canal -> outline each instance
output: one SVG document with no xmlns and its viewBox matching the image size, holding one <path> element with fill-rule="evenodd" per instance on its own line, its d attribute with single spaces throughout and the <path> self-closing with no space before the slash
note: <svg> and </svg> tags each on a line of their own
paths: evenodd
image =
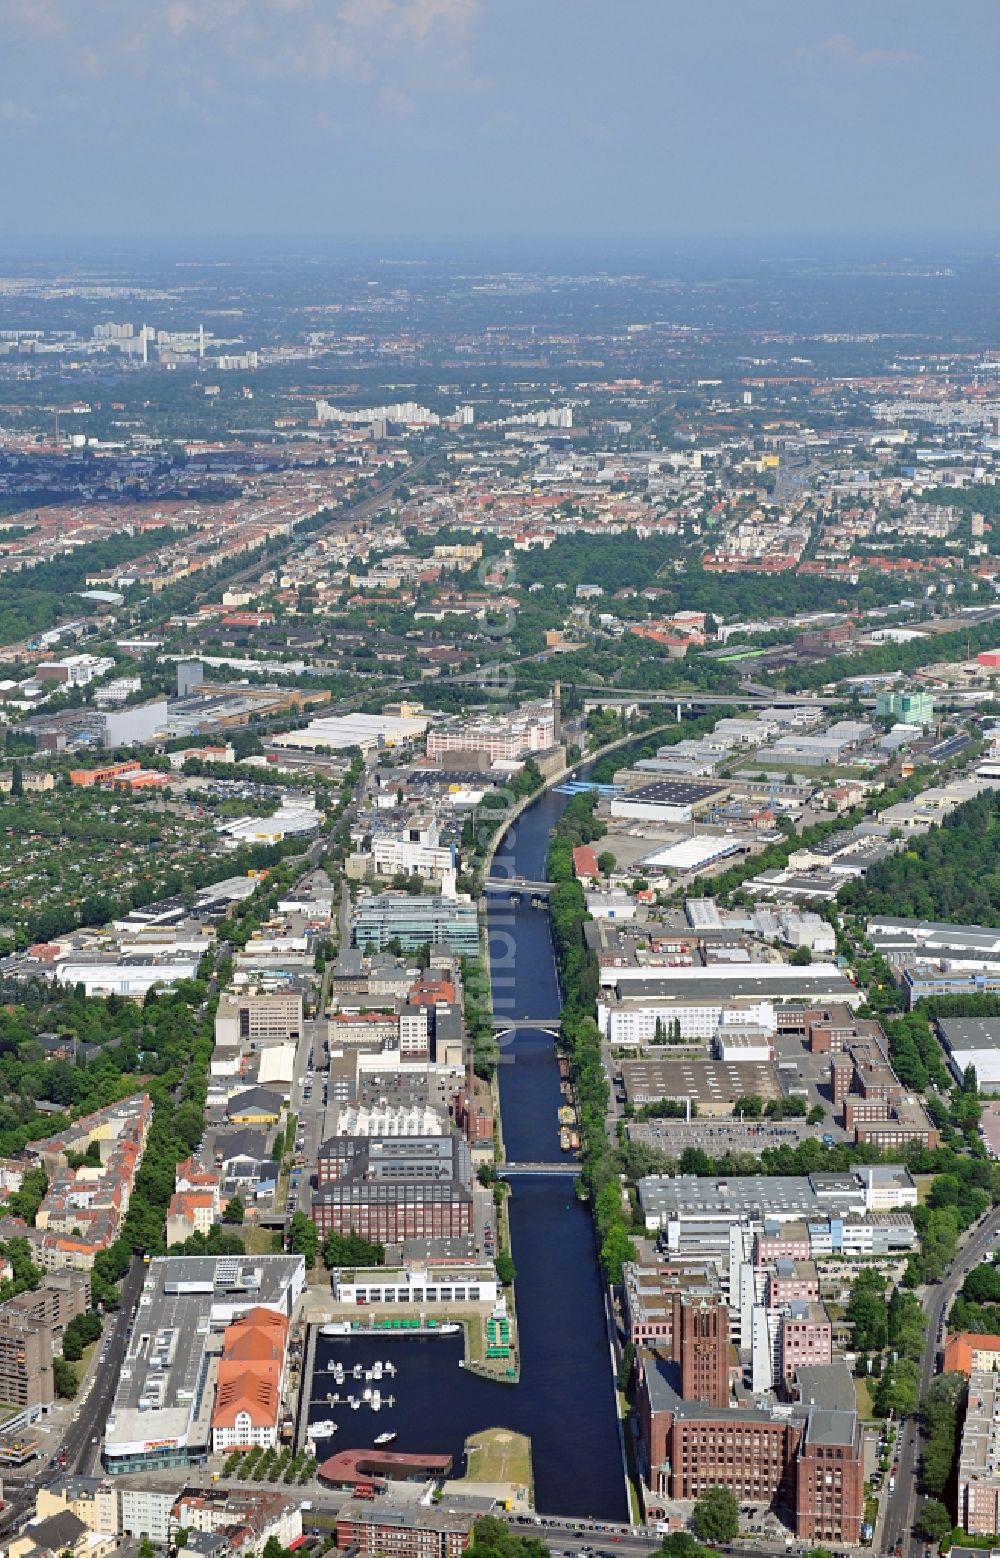
<svg viewBox="0 0 1000 1558">
<path fill-rule="evenodd" d="M 575 1198 L 571 1178 L 536 1177 L 512 1180 L 509 1206 L 521 1359 L 516 1429 L 531 1436 L 538 1508 L 547 1513 L 628 1519 L 628 1511 L 601 1277 L 590 1208 Z M 504 1145 L 510 1161 L 542 1162 L 561 1158 L 557 1113 L 560 1102 L 558 1067 L 552 1035 L 536 1029 L 519 1029 L 503 1048 L 498 1072 Z M 520 901 L 516 907 L 501 897 L 490 904 L 489 926 L 495 1014 L 501 1017 L 558 1017 L 561 1005 L 547 910 Z M 547 791 L 522 814 L 499 847 L 491 874 L 544 880 L 550 832 L 566 805 L 566 799 Z"/>
<path fill-rule="evenodd" d="M 548 1514 L 627 1520 L 628 1510 L 601 1279 L 590 1209 L 576 1199 L 571 1176 L 536 1175 L 513 1180 L 509 1206 L 522 1374 L 516 1387 L 496 1384 L 459 1368 L 461 1338 L 318 1340 L 310 1420 L 333 1415 L 347 1431 L 325 1450 L 330 1454 L 388 1428 L 397 1434 L 393 1450 L 452 1453 L 460 1475 L 464 1438 L 478 1429 L 500 1425 L 531 1437 L 537 1509 Z M 559 1019 L 560 1000 L 547 911 L 522 902 L 515 907 L 501 895 L 489 905 L 489 930 L 494 1009 L 499 1018 Z M 507 1157 L 513 1162 L 559 1161 L 559 1075 L 553 1037 L 538 1029 L 520 1029 L 503 1044 L 499 1074 L 502 1127 Z M 566 802 L 547 791 L 522 814 L 497 851 L 493 875 L 514 874 L 543 880 L 549 835 Z M 336 1388 L 327 1370 L 335 1359 L 366 1367 L 391 1357 L 396 1363 L 392 1407 L 375 1416 L 364 1409 L 347 1422 L 324 1402 Z"/>
</svg>

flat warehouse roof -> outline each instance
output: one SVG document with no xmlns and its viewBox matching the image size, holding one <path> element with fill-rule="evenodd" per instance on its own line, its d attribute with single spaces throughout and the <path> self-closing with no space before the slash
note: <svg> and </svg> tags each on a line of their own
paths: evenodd
<svg viewBox="0 0 1000 1558">
<path fill-rule="evenodd" d="M 658 849 L 643 858 L 641 862 L 645 867 L 690 871 L 748 846 L 749 840 L 741 837 L 701 837 L 681 840 Z"/>
<path fill-rule="evenodd" d="M 937 1020 L 937 1026 L 943 1042 L 950 1052 L 1000 1049 L 1000 1017 L 994 1018 L 942 1018 Z"/>
<path fill-rule="evenodd" d="M 674 805 L 688 805 L 721 793 L 724 787 L 717 783 L 674 780 L 664 780 L 651 783 L 617 798 L 618 803 L 636 801 Z"/>
<path fill-rule="evenodd" d="M 766 972 L 754 965 L 739 965 L 722 972 L 717 966 L 703 971 L 691 969 L 607 969 L 603 981 L 607 986 L 617 988 L 620 998 L 632 1004 L 660 1000 L 691 1004 L 722 1004 L 738 998 L 794 1000 L 798 997 L 829 1002 L 842 1002 L 860 999 L 860 992 L 847 977 L 832 969 L 825 974 L 814 969 L 778 965 Z M 800 980 L 793 976 L 802 972 L 808 977 Z"/>
<path fill-rule="evenodd" d="M 689 1098 L 707 1104 L 731 1104 L 738 1098 L 755 1094 L 766 1100 L 782 1096 L 775 1069 L 769 1062 L 727 1062 L 680 1058 L 664 1060 L 622 1062 L 622 1074 L 626 1094 L 630 1101 L 657 1098 Z"/>
<path fill-rule="evenodd" d="M 720 1178 L 686 1175 L 677 1177 L 651 1176 L 640 1180 L 637 1187 L 641 1204 L 646 1214 L 672 1218 L 738 1220 L 745 1218 L 756 1221 L 813 1218 L 825 1219 L 831 1215 L 864 1208 L 864 1192 L 860 1184 L 840 1195 L 819 1195 L 808 1176 L 740 1176 Z"/>
</svg>

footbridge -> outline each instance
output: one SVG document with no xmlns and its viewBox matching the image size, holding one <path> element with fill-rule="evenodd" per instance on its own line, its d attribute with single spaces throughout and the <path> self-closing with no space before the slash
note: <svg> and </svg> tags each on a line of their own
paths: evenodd
<svg viewBox="0 0 1000 1558">
<path fill-rule="evenodd" d="M 582 1170 L 581 1164 L 573 1159 L 567 1161 L 511 1162 L 498 1165 L 495 1171 L 498 1177 L 506 1179 L 535 1175 L 580 1177 Z"/>
</svg>

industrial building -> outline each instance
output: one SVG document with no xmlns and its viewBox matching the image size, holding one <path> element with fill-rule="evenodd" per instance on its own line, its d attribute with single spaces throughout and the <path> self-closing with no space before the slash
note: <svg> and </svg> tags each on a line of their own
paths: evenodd
<svg viewBox="0 0 1000 1558">
<path fill-rule="evenodd" d="M 610 816 L 614 819 L 679 824 L 688 823 L 725 799 L 727 789 L 718 783 L 662 779 L 621 795 L 611 797 L 608 804 Z"/>
<path fill-rule="evenodd" d="M 683 1369 L 660 1353 L 640 1352 L 638 1367 L 637 1412 L 640 1432 L 640 1471 L 646 1520 L 666 1514 L 668 1502 L 696 1499 L 710 1487 L 725 1486 L 739 1502 L 765 1506 L 779 1504 L 795 1512 L 795 1531 L 799 1539 L 858 1544 L 864 1513 L 864 1438 L 856 1412 L 817 1405 L 720 1407 L 686 1395 Z"/>
<path fill-rule="evenodd" d="M 879 915 L 866 922 L 866 933 L 876 951 L 896 966 L 926 965 L 928 970 L 968 975 L 978 971 L 1000 973 L 1000 930 L 989 926 L 933 921 L 901 916 Z"/>
<path fill-rule="evenodd" d="M 748 851 L 752 842 L 749 838 L 732 835 L 717 836 L 703 834 L 664 845 L 641 859 L 640 864 L 644 872 L 654 874 L 661 872 L 678 876 L 698 872 L 722 860 Z"/>
<path fill-rule="evenodd" d="M 725 1117 L 733 1115 L 740 1099 L 755 1095 L 766 1102 L 782 1096 L 775 1068 L 770 1062 L 745 1062 L 729 1063 L 698 1058 L 683 1059 L 627 1060 L 622 1062 L 621 1073 L 626 1101 L 635 1108 L 664 1099 L 695 1104 L 698 1116 Z"/>
<path fill-rule="evenodd" d="M 554 701 L 544 701 L 524 706 L 507 716 L 467 719 L 430 730 L 427 741 L 427 756 L 434 761 L 455 753 L 482 753 L 492 762 L 515 762 L 532 754 L 551 749 L 557 738 L 558 719 Z"/>
<path fill-rule="evenodd" d="M 938 1018 L 935 1026 L 947 1056 L 950 1069 L 957 1080 L 961 1081 L 968 1067 L 974 1067 L 978 1086 L 981 1091 L 992 1092 L 1000 1088 L 1000 1018 Z"/>
<path fill-rule="evenodd" d="M 215 1019 L 215 1045 L 235 1045 L 245 1040 L 253 1049 L 261 1044 L 299 1038 L 302 1029 L 303 999 L 300 991 L 242 990 L 236 993 L 225 992 L 220 996 Z"/>
<path fill-rule="evenodd" d="M 596 1014 L 598 1025 L 613 1047 L 634 1047 L 654 1042 L 657 1030 L 676 1031 L 683 1040 L 711 1041 L 722 1024 L 744 1020 L 762 1029 L 774 1026 L 778 1019 L 777 1004 L 815 1008 L 859 1005 L 862 992 L 833 964 L 736 963 L 727 968 L 720 964 L 669 966 L 618 966 L 609 960 L 602 964 Z"/>
<path fill-rule="evenodd" d="M 333 1272 L 333 1297 L 336 1302 L 348 1304 L 378 1304 L 400 1306 L 431 1304 L 496 1303 L 500 1290 L 495 1269 L 491 1266 L 414 1264 L 398 1268 L 353 1269 Z"/>
<path fill-rule="evenodd" d="M 471 1152 L 464 1138 L 452 1135 L 427 1138 L 335 1138 L 325 1145 L 326 1158 L 317 1164 L 319 1187 L 313 1199 L 312 1217 L 322 1238 L 331 1232 L 356 1233 L 373 1242 L 393 1245 L 405 1239 L 438 1239 L 473 1233 L 474 1213 Z M 331 1165 L 328 1154 L 335 1154 L 336 1166 Z"/>
<path fill-rule="evenodd" d="M 807 1176 L 776 1176 L 754 1175 L 705 1179 L 694 1175 L 644 1177 L 638 1181 L 637 1192 L 648 1231 L 668 1230 L 671 1224 L 716 1225 L 726 1231 L 732 1223 L 744 1222 L 761 1226 L 769 1222 L 788 1222 L 831 1216 L 863 1215 L 865 1208 L 865 1189 L 855 1174 L 814 1174 Z"/>
<path fill-rule="evenodd" d="M 346 750 L 357 748 L 364 754 L 383 748 L 389 748 L 418 739 L 427 731 L 428 717 L 421 712 L 408 712 L 397 714 L 387 712 L 380 715 L 353 713 L 340 716 L 325 716 L 313 719 L 304 728 L 275 735 L 270 744 L 277 749 L 295 751 Z M 409 710 L 411 706 L 403 705 L 403 709 Z"/>
</svg>

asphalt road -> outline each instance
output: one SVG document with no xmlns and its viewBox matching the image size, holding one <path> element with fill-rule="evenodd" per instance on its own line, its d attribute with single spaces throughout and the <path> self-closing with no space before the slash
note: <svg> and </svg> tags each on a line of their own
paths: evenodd
<svg viewBox="0 0 1000 1558">
<path fill-rule="evenodd" d="M 81 1405 L 79 1418 L 70 1424 L 61 1446 L 67 1457 L 66 1473 L 89 1474 L 98 1461 L 104 1429 L 127 1346 L 127 1338 L 143 1282 L 145 1269 L 142 1258 L 135 1256 L 120 1288 L 121 1302 L 102 1343 L 106 1351 L 104 1362 L 97 1365 L 89 1396 Z"/>
<path fill-rule="evenodd" d="M 987 1258 L 1000 1237 L 1000 1209 L 994 1209 L 977 1225 L 960 1250 L 942 1282 L 929 1289 L 925 1295 L 924 1307 L 927 1318 L 927 1343 L 921 1371 L 920 1394 L 923 1399 L 937 1370 L 938 1337 L 941 1321 L 968 1272 Z M 911 1419 L 904 1424 L 904 1443 L 899 1457 L 894 1490 L 888 1499 L 880 1549 L 884 1553 L 891 1553 L 900 1541 L 904 1558 L 910 1558 L 924 1549 L 924 1539 L 913 1536 L 912 1529 L 925 1499 L 917 1490 L 917 1476 L 921 1451 L 921 1433 L 917 1420 Z"/>
<path fill-rule="evenodd" d="M 101 1345 L 108 1347 L 104 1362 L 96 1364 L 89 1396 L 80 1405 L 78 1418 L 70 1423 L 60 1446 L 67 1458 L 65 1473 L 43 1464 L 10 1499 L 0 1518 L 0 1534 L 6 1534 L 33 1514 L 37 1489 L 62 1475 L 88 1472 L 97 1464 L 104 1427 L 112 1401 L 127 1343 L 127 1336 L 143 1281 L 144 1263 L 136 1256 L 120 1286 L 120 1304 L 104 1334 Z"/>
</svg>

